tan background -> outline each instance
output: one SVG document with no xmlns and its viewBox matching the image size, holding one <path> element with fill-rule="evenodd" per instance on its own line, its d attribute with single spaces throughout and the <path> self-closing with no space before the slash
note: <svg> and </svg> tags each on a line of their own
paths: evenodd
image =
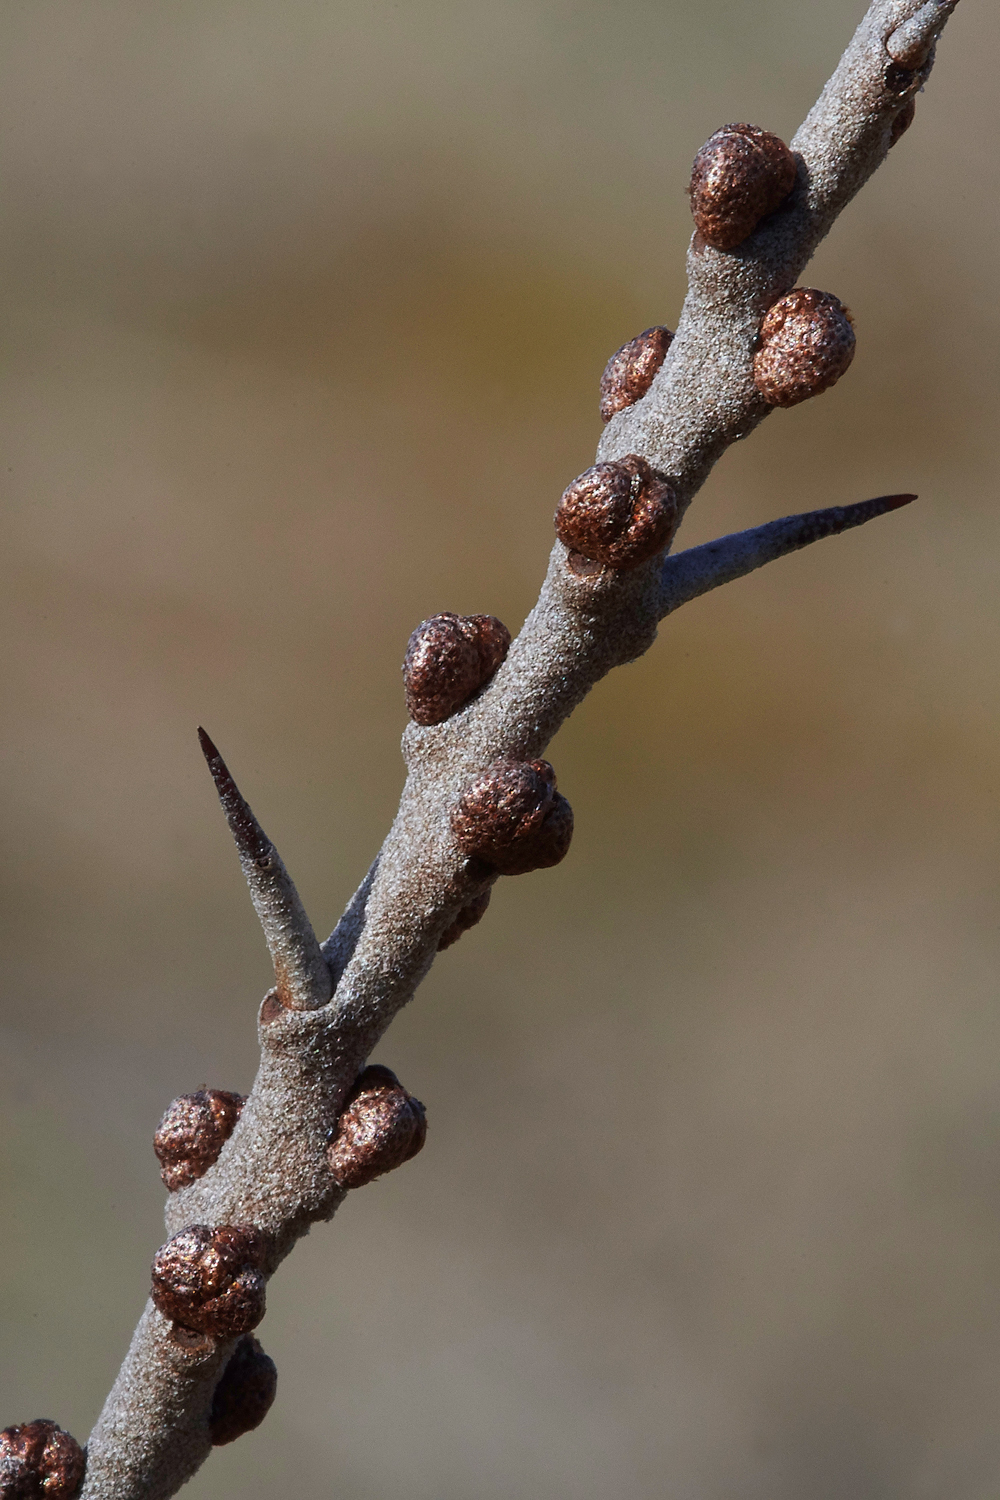
<svg viewBox="0 0 1000 1500">
<path fill-rule="evenodd" d="M 850 376 L 821 401 L 775 418 L 721 464 L 685 525 L 685 544 L 793 511 L 912 487 L 920 504 L 686 607 L 646 659 L 599 687 L 551 751 L 578 820 L 572 854 L 558 870 L 500 883 L 487 922 L 443 958 L 378 1053 L 429 1105 L 425 1153 L 312 1234 L 273 1284 L 262 1340 L 280 1367 L 279 1399 L 263 1430 L 216 1454 L 187 1492 L 193 1497 L 455 1500 L 995 1500 L 1000 1471 L 1000 1024 L 997 1006 L 1000 748 L 995 447 L 998 11 L 968 0 L 951 23 L 915 124 L 807 274 L 855 311 L 860 349 Z M 8 0 L 0 20 L 3 211 L 3 875 L 1 1420 L 53 1415 L 83 1439 L 110 1384 L 144 1297 L 163 1199 L 148 1138 L 171 1096 L 204 1084 L 247 1089 L 268 962 L 193 731 L 207 725 L 296 877 L 318 928 L 328 931 L 382 838 L 401 786 L 399 662 L 411 627 L 439 608 L 495 612 L 516 628 L 538 590 L 559 490 L 593 459 L 597 381 L 609 352 L 651 321 L 676 321 L 689 223 L 683 189 L 694 150 L 723 121 L 749 119 L 790 137 L 860 17 L 861 0 L 620 0 L 282 0 Z"/>
</svg>

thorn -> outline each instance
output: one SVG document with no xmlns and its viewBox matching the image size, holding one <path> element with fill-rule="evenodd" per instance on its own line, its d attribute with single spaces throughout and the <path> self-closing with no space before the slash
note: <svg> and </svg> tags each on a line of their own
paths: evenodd
<svg viewBox="0 0 1000 1500">
<path fill-rule="evenodd" d="M 333 991 L 330 971 L 294 885 L 278 853 L 242 795 L 217 748 L 205 730 L 199 726 L 198 737 L 238 851 L 252 901 L 262 925 L 273 964 L 281 1003 L 292 1009 L 312 1009 L 324 1005 Z"/>
<path fill-rule="evenodd" d="M 220 753 L 205 730 L 199 726 L 198 735 L 200 744 L 218 793 L 221 804 L 241 857 L 260 863 L 278 854 L 240 792 Z"/>
<path fill-rule="evenodd" d="M 829 508 L 780 519 L 668 557 L 662 571 L 661 618 L 691 599 L 745 575 L 769 562 L 821 539 L 835 535 L 911 503 L 918 496 L 906 493 L 879 497 L 847 506 Z"/>
<path fill-rule="evenodd" d="M 908 493 L 881 497 L 875 500 L 867 502 L 859 502 L 863 505 L 866 504 L 875 506 L 879 505 L 883 507 L 881 514 L 902 508 L 918 499 L 918 494 Z"/>
</svg>

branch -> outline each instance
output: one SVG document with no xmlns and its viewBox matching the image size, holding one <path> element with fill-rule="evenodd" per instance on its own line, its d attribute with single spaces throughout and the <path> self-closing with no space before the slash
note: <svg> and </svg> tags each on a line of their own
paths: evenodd
<svg viewBox="0 0 1000 1500">
<path fill-rule="evenodd" d="M 183 1238 L 190 1258 L 226 1231 L 244 1246 L 241 1275 L 268 1277 L 311 1224 L 334 1214 L 348 1184 L 329 1145 L 360 1104 L 341 1114 L 368 1056 L 430 967 L 439 946 L 479 919 L 497 876 L 555 862 L 567 847 L 573 820 L 542 754 L 565 718 L 611 668 L 638 657 L 653 643 L 659 620 L 687 600 L 818 538 L 856 525 L 910 500 L 900 495 L 780 521 L 661 560 L 682 513 L 718 458 L 779 404 L 789 404 L 833 382 L 853 353 L 853 332 L 837 299 L 809 291 L 787 298 L 817 244 L 910 121 L 913 97 L 930 74 L 935 40 L 955 3 L 875 0 L 814 109 L 788 148 L 750 126 L 730 127 L 734 169 L 705 179 L 733 200 L 738 163 L 781 177 L 781 192 L 728 248 L 697 232 L 688 254 L 689 289 L 676 336 L 653 329 L 638 358 L 615 356 L 625 373 L 621 401 L 608 401 L 598 465 L 566 492 L 557 519 L 559 534 L 537 604 L 505 656 L 507 632 L 489 617 L 438 616 L 415 635 L 407 662 L 429 662 L 443 677 L 449 716 L 409 722 L 402 741 L 408 776 L 396 818 L 375 864 L 321 951 L 289 878 L 207 736 L 203 741 L 272 955 L 278 983 L 260 1009 L 261 1069 L 234 1129 L 206 1174 L 170 1195 L 166 1210 L 168 1233 L 203 1225 Z M 83 1500 L 156 1500 L 174 1493 L 210 1451 L 212 1394 L 237 1345 L 230 1333 L 189 1331 L 149 1304 L 89 1444 Z M 415 1149 L 415 1118 L 378 1068 L 372 1096 L 395 1099 L 393 1119 L 411 1131 L 393 1159 Z M 759 360 L 763 347 L 778 359 L 765 380 Z"/>
</svg>

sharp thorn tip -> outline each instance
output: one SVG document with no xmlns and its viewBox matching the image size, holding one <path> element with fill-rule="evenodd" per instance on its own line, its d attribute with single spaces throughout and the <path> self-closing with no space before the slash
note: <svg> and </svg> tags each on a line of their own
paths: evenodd
<svg viewBox="0 0 1000 1500">
<path fill-rule="evenodd" d="M 203 727 L 199 726 L 197 732 L 200 746 L 206 760 L 221 759 L 219 752 L 214 743 Z"/>
<path fill-rule="evenodd" d="M 241 804 L 243 800 L 227 766 L 216 746 L 204 729 L 199 727 L 198 732 L 199 742 L 211 775 L 224 806 L 227 798 L 234 798 Z"/>
</svg>

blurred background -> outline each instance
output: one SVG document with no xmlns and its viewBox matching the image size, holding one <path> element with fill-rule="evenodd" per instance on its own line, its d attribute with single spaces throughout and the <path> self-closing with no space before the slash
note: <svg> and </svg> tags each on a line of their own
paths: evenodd
<svg viewBox="0 0 1000 1500">
<path fill-rule="evenodd" d="M 316 1493 L 352 1500 L 608 1500 L 993 1500 L 1000 1462 L 999 610 L 996 463 L 998 161 L 994 104 L 1000 13 L 967 0 L 950 24 L 914 125 L 806 273 L 852 307 L 860 340 L 851 374 L 820 401 L 777 415 L 722 462 L 685 522 L 682 546 L 798 510 L 911 488 L 920 503 L 686 606 L 647 657 L 599 686 L 550 751 L 578 830 L 564 865 L 498 886 L 487 920 L 442 959 L 377 1053 L 429 1107 L 429 1144 L 408 1168 L 358 1194 L 302 1244 L 272 1284 L 262 1341 L 279 1366 L 279 1399 L 262 1429 L 215 1454 L 185 1494 L 224 1500 Z M 599 374 L 612 350 L 652 322 L 677 323 L 689 218 L 684 191 L 694 151 L 724 121 L 751 120 L 790 138 L 860 19 L 862 0 L 620 0 L 283 0 L 8 0 L 0 20 L 3 295 L 3 945 L 0 1421 L 52 1416 L 85 1440 L 143 1305 L 164 1199 L 149 1139 L 170 1098 L 203 1085 L 248 1090 L 269 962 L 194 734 L 206 725 L 294 875 L 318 930 L 329 932 L 387 830 L 402 785 L 400 663 L 410 629 L 439 609 L 494 612 L 516 629 L 538 592 L 561 488 L 594 459 Z"/>
</svg>

